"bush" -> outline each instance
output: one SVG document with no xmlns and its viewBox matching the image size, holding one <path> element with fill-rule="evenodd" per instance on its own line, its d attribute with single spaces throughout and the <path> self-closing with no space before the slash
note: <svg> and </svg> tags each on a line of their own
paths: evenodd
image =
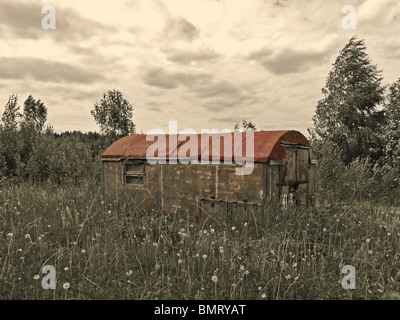
<svg viewBox="0 0 400 320">
<path fill-rule="evenodd" d="M 317 148 L 316 154 L 318 159 L 316 180 L 317 186 L 318 198 L 320 202 L 332 203 L 336 202 L 371 201 L 395 204 L 399 201 L 397 194 L 400 190 L 400 173 L 398 169 L 385 164 L 373 161 L 369 158 L 364 159 L 358 158 L 346 165 L 338 157 L 334 146 L 328 143 L 324 145 L 320 144 L 316 144 Z"/>
<path fill-rule="evenodd" d="M 84 143 L 79 135 L 67 135 L 59 137 L 52 132 L 50 127 L 44 132 L 36 129 L 32 124 L 26 123 L 21 123 L 19 128 L 4 128 L 0 126 L 0 175 L 15 179 L 21 181 L 43 182 L 49 180 L 56 183 L 70 182 L 77 183 L 89 179 L 100 179 L 100 175 L 101 165 L 100 160 L 101 144 L 96 143 L 96 135 L 91 135 Z"/>
</svg>

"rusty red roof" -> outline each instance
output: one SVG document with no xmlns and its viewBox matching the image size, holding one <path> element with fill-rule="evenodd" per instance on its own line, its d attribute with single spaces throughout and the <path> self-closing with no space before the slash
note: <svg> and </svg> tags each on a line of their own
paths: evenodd
<svg viewBox="0 0 400 320">
<path fill-rule="evenodd" d="M 176 147 L 170 153 L 169 148 L 169 139 L 176 135 L 165 135 L 158 140 L 157 135 L 134 135 L 123 137 L 112 144 L 102 155 L 102 160 L 113 159 L 146 159 L 146 152 L 148 152 L 156 157 L 168 159 L 176 156 L 179 152 L 183 153 L 188 149 L 190 141 L 197 144 L 198 151 L 195 158 L 212 160 L 212 146 L 217 147 L 217 140 L 220 139 L 219 155 L 219 160 L 224 160 L 224 150 L 225 146 L 224 141 L 232 141 L 232 151 L 228 155 L 237 153 L 244 156 L 240 159 L 246 160 L 246 133 L 241 133 L 241 142 L 235 143 L 234 133 L 230 133 L 204 134 L 187 135 L 186 140 L 179 140 Z M 299 132 L 294 130 L 285 130 L 283 131 L 260 131 L 254 132 L 254 162 L 266 162 L 269 160 L 279 160 L 284 158 L 285 156 L 281 143 L 309 146 L 309 143 L 305 136 Z M 157 141 L 161 145 L 165 143 L 166 147 L 164 151 L 158 149 L 155 143 Z M 242 154 L 239 152 L 242 146 Z M 229 145 L 226 150 L 230 150 Z M 207 148 L 210 152 L 207 154 Z"/>
</svg>

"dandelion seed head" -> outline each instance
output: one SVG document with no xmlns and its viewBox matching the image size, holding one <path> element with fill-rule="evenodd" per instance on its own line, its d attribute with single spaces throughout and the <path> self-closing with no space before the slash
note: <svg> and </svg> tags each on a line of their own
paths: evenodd
<svg viewBox="0 0 400 320">
<path fill-rule="evenodd" d="M 70 287 L 70 283 L 67 282 L 63 284 L 63 289 L 68 290 Z"/>
<path fill-rule="evenodd" d="M 218 277 L 215 275 L 214 274 L 211 278 L 211 279 L 215 284 L 218 280 Z"/>
<path fill-rule="evenodd" d="M 35 274 L 33 278 L 35 279 L 33 280 L 37 280 L 41 277 L 37 274 L 36 275 Z"/>
</svg>

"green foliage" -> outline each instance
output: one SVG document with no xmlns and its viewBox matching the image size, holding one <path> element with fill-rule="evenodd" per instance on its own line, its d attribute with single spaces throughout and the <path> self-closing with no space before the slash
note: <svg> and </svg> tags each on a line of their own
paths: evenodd
<svg viewBox="0 0 400 320">
<path fill-rule="evenodd" d="M 24 121 L 29 122 L 34 124 L 37 129 L 42 130 L 47 119 L 47 109 L 44 104 L 44 103 L 39 100 L 35 100 L 32 96 L 33 95 L 29 95 L 27 99 L 25 100 L 23 113 Z"/>
<path fill-rule="evenodd" d="M 366 47 L 363 40 L 352 37 L 349 42 L 340 52 L 327 78 L 326 85 L 322 90 L 325 98 L 318 102 L 313 120 L 314 121 L 313 138 L 320 140 L 324 143 L 328 142 L 337 145 L 338 156 L 347 164 L 358 158 L 370 158 L 377 161 L 382 155 L 382 149 L 381 136 L 383 120 L 383 112 L 378 110 L 378 105 L 384 101 L 384 88 L 381 84 L 381 73 L 376 66 L 372 65 L 365 51 Z"/>
<path fill-rule="evenodd" d="M 91 113 L 95 120 L 100 126 L 101 132 L 108 135 L 119 136 L 124 136 L 136 133 L 135 132 L 135 126 L 132 121 L 133 113 L 133 106 L 125 99 L 120 91 L 116 90 L 109 90 L 103 97 L 99 103 L 95 103 L 94 108 Z"/>
<path fill-rule="evenodd" d="M 385 143 L 385 154 L 383 160 L 384 162 L 392 167 L 397 169 L 400 176 L 400 78 L 389 87 L 389 92 L 387 96 L 387 100 L 385 106 L 385 126 L 383 134 L 384 139 Z"/>
<path fill-rule="evenodd" d="M 18 118 L 22 116 L 21 115 L 19 111 L 18 100 L 18 99 L 17 95 L 14 94 L 10 95 L 1 119 L 3 123 L 6 128 L 16 128 L 18 124 Z"/>
<path fill-rule="evenodd" d="M 382 205 L 390 203 L 392 205 L 399 204 L 400 200 L 398 197 L 400 190 L 400 180 L 398 170 L 387 165 L 382 166 L 369 158 L 363 159 L 356 159 L 347 165 L 337 157 L 337 153 L 332 145 L 326 144 L 319 151 L 325 154 L 320 157 L 317 166 L 316 183 L 317 181 L 317 198 L 319 203 L 329 204 L 336 203 L 355 203 L 373 201 Z"/>
<path fill-rule="evenodd" d="M 243 119 L 242 122 L 242 128 L 244 131 L 248 130 L 252 130 L 256 131 L 256 126 L 253 122 L 249 120 L 249 121 Z M 239 129 L 240 129 L 240 125 L 238 121 L 234 126 L 234 130 Z"/>
<path fill-rule="evenodd" d="M 91 133 L 87 134 L 78 133 L 72 134 L 56 134 L 52 132 L 51 127 L 44 131 L 38 130 L 33 122 L 22 122 L 18 128 L 13 128 L 0 126 L 0 175 L 16 180 L 23 181 L 41 182 L 50 181 L 56 183 L 80 183 L 89 179 L 96 179 L 100 180 L 101 163 L 100 158 L 101 153 L 104 149 L 105 137 L 100 135 Z"/>
</svg>

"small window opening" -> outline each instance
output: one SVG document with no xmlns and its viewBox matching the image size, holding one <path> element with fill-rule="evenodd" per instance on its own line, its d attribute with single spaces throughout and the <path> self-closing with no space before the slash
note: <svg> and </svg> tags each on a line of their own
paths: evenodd
<svg viewBox="0 0 400 320">
<path fill-rule="evenodd" d="M 124 179 L 125 185 L 136 186 L 143 186 L 145 183 L 145 163 L 141 161 L 135 162 L 129 161 L 124 164 Z"/>
</svg>

